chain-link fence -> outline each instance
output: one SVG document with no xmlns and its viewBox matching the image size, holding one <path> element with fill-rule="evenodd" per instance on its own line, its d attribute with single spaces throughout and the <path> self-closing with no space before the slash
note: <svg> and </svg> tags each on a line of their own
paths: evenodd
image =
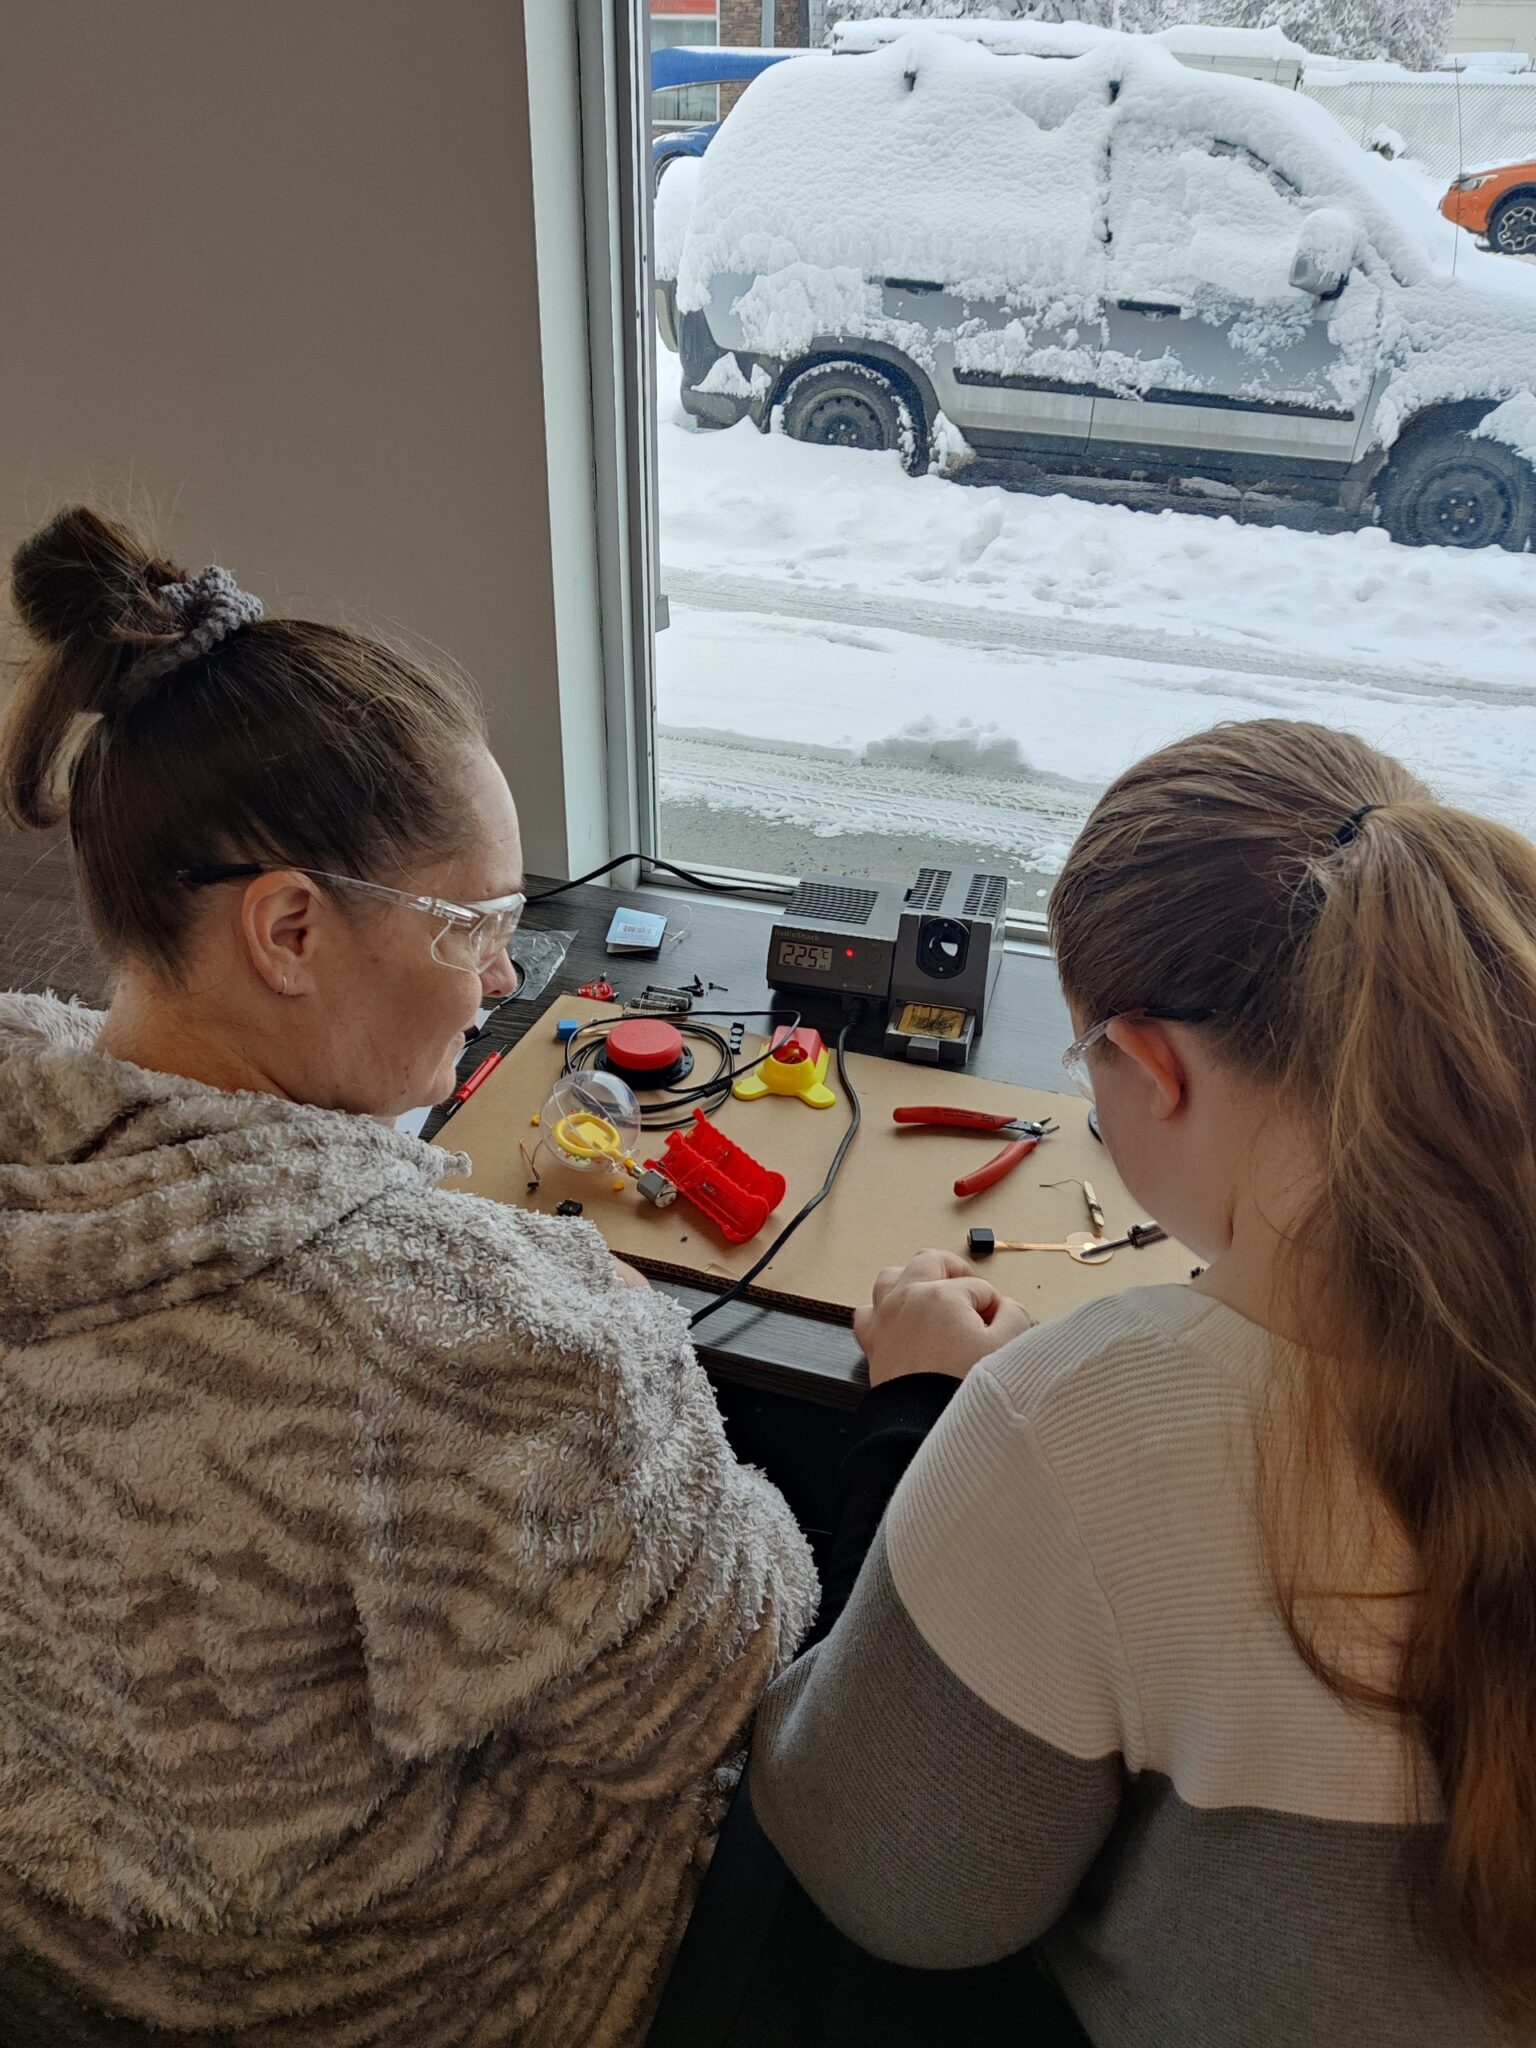
<svg viewBox="0 0 1536 2048">
<path fill-rule="evenodd" d="M 1487 77 L 1390 72 L 1374 66 L 1333 75 L 1327 67 L 1309 64 L 1300 89 L 1331 111 L 1353 138 L 1366 145 L 1379 128 L 1388 128 L 1402 138 L 1406 154 L 1449 183 L 1464 170 L 1536 158 L 1536 76 Z"/>
</svg>

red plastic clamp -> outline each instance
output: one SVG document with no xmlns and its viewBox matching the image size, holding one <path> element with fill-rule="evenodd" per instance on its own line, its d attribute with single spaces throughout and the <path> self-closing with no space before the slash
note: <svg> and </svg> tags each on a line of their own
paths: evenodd
<svg viewBox="0 0 1536 2048">
<path fill-rule="evenodd" d="M 738 1245 L 755 1236 L 784 1196 L 786 1185 L 783 1175 L 762 1166 L 711 1123 L 703 1111 L 695 1110 L 692 1131 L 675 1131 L 668 1136 L 662 1158 L 645 1161 L 646 1169 L 660 1172 L 673 1182 L 680 1194 L 716 1224 L 727 1241 Z"/>
</svg>

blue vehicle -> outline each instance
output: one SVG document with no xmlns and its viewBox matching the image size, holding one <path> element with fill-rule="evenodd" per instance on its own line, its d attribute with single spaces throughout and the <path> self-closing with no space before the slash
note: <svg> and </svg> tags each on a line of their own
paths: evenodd
<svg viewBox="0 0 1536 2048">
<path fill-rule="evenodd" d="M 696 46 L 665 47 L 651 52 L 651 87 L 653 92 L 690 86 L 750 82 L 771 66 L 804 53 L 797 49 Z M 721 125 L 717 122 L 670 129 L 654 136 L 651 146 L 653 191 L 658 186 L 667 169 L 681 156 L 701 157 Z"/>
</svg>

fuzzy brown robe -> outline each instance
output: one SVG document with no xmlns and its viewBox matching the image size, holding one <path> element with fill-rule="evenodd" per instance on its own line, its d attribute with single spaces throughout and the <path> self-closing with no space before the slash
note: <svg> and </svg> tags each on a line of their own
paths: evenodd
<svg viewBox="0 0 1536 2048">
<path fill-rule="evenodd" d="M 267 2048 L 626 2043 L 638 2036 L 685 1919 L 754 1702 L 808 1626 L 816 1589 L 806 1546 L 778 1492 L 734 1460 L 678 1310 L 656 1294 L 623 1288 L 590 1226 L 520 1213 L 436 1185 L 464 1162 L 368 1120 L 154 1075 L 93 1051 L 99 1018 L 44 998 L 0 997 L 0 2038 L 11 2048 L 151 2040 Z"/>
</svg>

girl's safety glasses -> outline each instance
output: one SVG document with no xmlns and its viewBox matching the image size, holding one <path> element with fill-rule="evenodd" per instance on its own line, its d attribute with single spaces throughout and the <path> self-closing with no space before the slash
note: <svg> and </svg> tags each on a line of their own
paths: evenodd
<svg viewBox="0 0 1536 2048">
<path fill-rule="evenodd" d="M 1069 1046 L 1062 1057 L 1062 1065 L 1074 1085 L 1091 1105 L 1096 1101 L 1093 1079 L 1088 1056 L 1105 1037 L 1111 1025 L 1122 1018 L 1141 1018 L 1190 1024 L 1207 1023 L 1216 1013 L 1208 1009 L 1173 1009 L 1144 1007 L 1131 1011 L 1120 1012 L 1097 1023 Z"/>
<path fill-rule="evenodd" d="M 468 905 L 426 895 L 414 894 L 364 880 L 305 868 L 293 869 L 322 885 L 395 902 L 430 917 L 437 927 L 432 940 L 432 954 L 442 965 L 482 972 L 491 965 L 513 938 L 527 900 L 524 894 L 516 893 Z M 254 863 L 197 866 L 181 870 L 178 879 L 188 887 L 199 888 L 281 871 L 283 866 Z"/>
</svg>

